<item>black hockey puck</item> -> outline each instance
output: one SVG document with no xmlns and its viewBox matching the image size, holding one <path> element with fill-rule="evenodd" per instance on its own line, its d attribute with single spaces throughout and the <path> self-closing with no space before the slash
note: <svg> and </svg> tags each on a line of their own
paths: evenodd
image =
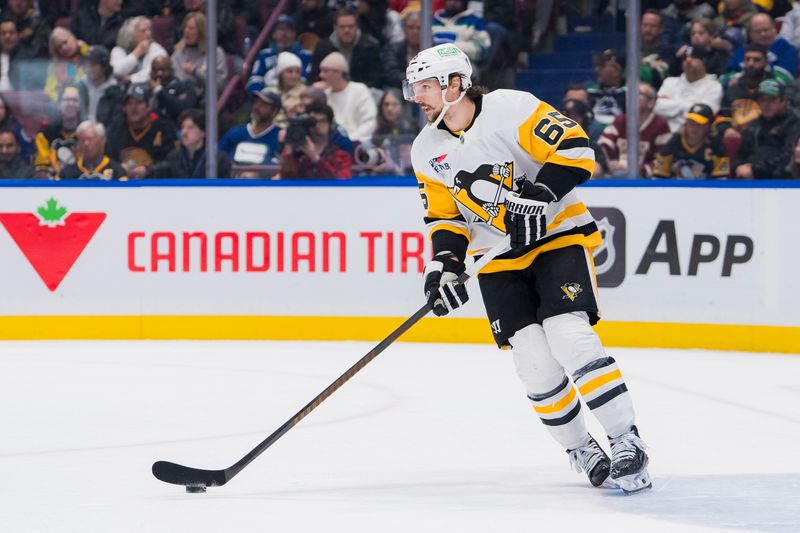
<svg viewBox="0 0 800 533">
<path fill-rule="evenodd" d="M 206 485 L 202 484 L 194 484 L 190 485 L 186 485 L 186 492 L 189 493 L 205 493 L 207 489 Z"/>
</svg>

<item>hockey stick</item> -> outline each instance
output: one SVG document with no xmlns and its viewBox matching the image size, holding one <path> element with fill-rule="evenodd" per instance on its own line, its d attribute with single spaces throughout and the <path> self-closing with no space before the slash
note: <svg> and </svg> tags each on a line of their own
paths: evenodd
<svg viewBox="0 0 800 533">
<path fill-rule="evenodd" d="M 229 467 L 221 470 L 208 470 L 189 467 L 166 461 L 156 461 L 152 467 L 153 475 L 158 479 L 167 483 L 186 486 L 187 492 L 205 492 L 206 487 L 224 485 L 250 463 L 322 403 L 326 399 L 394 342 L 405 332 L 431 311 L 432 307 L 431 303 L 426 303 L 402 324 L 345 372 L 292 417 L 238 461 Z M 462 284 L 475 275 L 494 258 L 509 249 L 509 240 L 507 236 L 503 241 L 487 252 L 456 279 Z"/>
</svg>

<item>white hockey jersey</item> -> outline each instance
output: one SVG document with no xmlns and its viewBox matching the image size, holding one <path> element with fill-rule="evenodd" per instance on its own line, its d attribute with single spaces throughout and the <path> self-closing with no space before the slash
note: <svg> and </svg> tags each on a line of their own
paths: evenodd
<svg viewBox="0 0 800 533">
<path fill-rule="evenodd" d="M 413 142 L 411 157 L 426 213 L 425 220 L 436 249 L 436 233 L 442 231 L 467 237 L 470 254 L 480 254 L 498 243 L 505 234 L 505 196 L 510 191 L 519 189 L 523 180 L 542 181 L 560 198 L 547 209 L 547 234 L 526 250 L 506 253 L 494 260 L 481 271 L 485 273 L 526 268 L 540 253 L 574 244 L 592 248 L 601 245 L 601 236 L 590 213 L 572 188 L 590 177 L 594 164 L 594 155 L 585 133 L 579 125 L 530 93 L 511 90 L 496 90 L 477 100 L 475 116 L 465 131 L 451 132 L 441 123 L 437 130 L 426 126 Z"/>
</svg>

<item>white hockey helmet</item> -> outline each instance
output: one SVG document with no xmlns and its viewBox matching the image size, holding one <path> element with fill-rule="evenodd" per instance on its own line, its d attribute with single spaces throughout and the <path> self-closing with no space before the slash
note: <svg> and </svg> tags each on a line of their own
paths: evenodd
<svg viewBox="0 0 800 533">
<path fill-rule="evenodd" d="M 421 51 L 410 61 L 406 71 L 406 78 L 403 82 L 403 93 L 406 100 L 413 101 L 414 97 L 414 84 L 420 81 L 432 78 L 436 78 L 439 82 L 442 90 L 446 89 L 451 75 L 456 74 L 460 75 L 462 80 L 462 92 L 472 86 L 472 67 L 468 56 L 453 44 L 445 43 Z"/>
</svg>

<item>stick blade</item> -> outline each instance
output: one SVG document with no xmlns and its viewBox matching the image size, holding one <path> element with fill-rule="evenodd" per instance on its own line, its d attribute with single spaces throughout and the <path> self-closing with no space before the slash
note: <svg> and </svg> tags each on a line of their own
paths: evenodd
<svg viewBox="0 0 800 533">
<path fill-rule="evenodd" d="M 223 486 L 228 480 L 225 470 L 206 470 L 193 468 L 166 461 L 156 461 L 152 467 L 152 473 L 158 479 L 164 482 L 177 485 L 192 486 L 198 485 L 213 486 Z"/>
</svg>

